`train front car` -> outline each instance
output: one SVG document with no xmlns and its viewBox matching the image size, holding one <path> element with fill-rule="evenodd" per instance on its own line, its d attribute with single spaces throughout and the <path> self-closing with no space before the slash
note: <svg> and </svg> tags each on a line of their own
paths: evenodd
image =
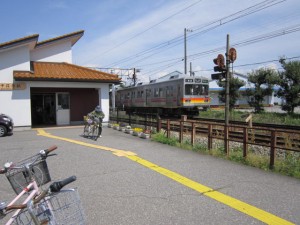
<svg viewBox="0 0 300 225">
<path fill-rule="evenodd" d="M 209 82 L 207 78 L 202 77 L 198 77 L 194 76 L 196 77 L 185 77 L 183 80 L 183 96 L 181 101 L 182 103 L 182 107 L 187 110 L 187 114 L 190 115 L 197 116 L 199 115 L 199 111 L 204 110 L 208 110 L 206 109 L 210 107 L 209 86 Z"/>
</svg>

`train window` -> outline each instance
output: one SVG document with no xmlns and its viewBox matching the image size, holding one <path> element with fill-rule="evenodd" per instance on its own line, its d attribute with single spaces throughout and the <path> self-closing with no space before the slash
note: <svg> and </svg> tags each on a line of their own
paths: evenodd
<svg viewBox="0 0 300 225">
<path fill-rule="evenodd" d="M 147 97 L 151 97 L 151 89 L 147 89 L 146 91 L 146 95 Z"/>
<path fill-rule="evenodd" d="M 209 91 L 209 86 L 207 85 L 202 85 L 203 89 L 203 93 L 201 94 L 205 95 L 208 95 Z"/>
<path fill-rule="evenodd" d="M 163 97 L 163 88 L 159 88 L 159 97 Z"/>
<path fill-rule="evenodd" d="M 193 89 L 193 85 L 192 84 L 189 84 L 185 85 L 185 95 L 193 95 L 194 91 Z"/>
<path fill-rule="evenodd" d="M 143 97 L 144 93 L 144 91 L 141 91 L 141 97 Z"/>
<path fill-rule="evenodd" d="M 154 90 L 154 97 L 159 97 L 159 90 L 160 89 L 156 88 Z"/>
<path fill-rule="evenodd" d="M 202 85 L 194 85 L 195 89 L 194 87 L 195 91 L 194 95 L 202 95 Z"/>
</svg>

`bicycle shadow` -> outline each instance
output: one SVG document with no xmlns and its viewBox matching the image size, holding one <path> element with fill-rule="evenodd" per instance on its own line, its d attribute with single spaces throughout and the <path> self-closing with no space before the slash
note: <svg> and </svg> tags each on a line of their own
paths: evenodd
<svg viewBox="0 0 300 225">
<path fill-rule="evenodd" d="M 82 134 L 78 136 L 88 139 L 90 139 L 96 141 L 97 141 L 99 137 L 97 136 L 95 136 Z"/>
</svg>

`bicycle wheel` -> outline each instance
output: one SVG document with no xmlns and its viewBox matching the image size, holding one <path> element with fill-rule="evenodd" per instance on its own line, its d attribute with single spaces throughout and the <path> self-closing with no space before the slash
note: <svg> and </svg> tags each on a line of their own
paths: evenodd
<svg viewBox="0 0 300 225">
<path fill-rule="evenodd" d="M 84 136 L 88 137 L 89 136 L 92 134 L 92 126 L 89 124 L 87 124 L 84 129 Z"/>
<path fill-rule="evenodd" d="M 93 128 L 93 132 L 92 136 L 94 140 L 97 140 L 98 139 L 99 131 L 99 125 L 94 125 Z"/>
</svg>

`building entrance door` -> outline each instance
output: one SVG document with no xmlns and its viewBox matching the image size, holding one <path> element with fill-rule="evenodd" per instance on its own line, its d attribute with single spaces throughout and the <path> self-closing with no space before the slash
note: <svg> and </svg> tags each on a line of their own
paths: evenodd
<svg viewBox="0 0 300 225">
<path fill-rule="evenodd" d="M 56 117 L 55 98 L 55 94 L 40 93 L 36 93 L 31 95 L 31 109 L 32 121 L 32 125 L 47 125 L 56 124 Z"/>
<path fill-rule="evenodd" d="M 57 125 L 69 125 L 70 123 L 70 98 L 69 93 L 56 93 L 56 121 Z"/>
</svg>

